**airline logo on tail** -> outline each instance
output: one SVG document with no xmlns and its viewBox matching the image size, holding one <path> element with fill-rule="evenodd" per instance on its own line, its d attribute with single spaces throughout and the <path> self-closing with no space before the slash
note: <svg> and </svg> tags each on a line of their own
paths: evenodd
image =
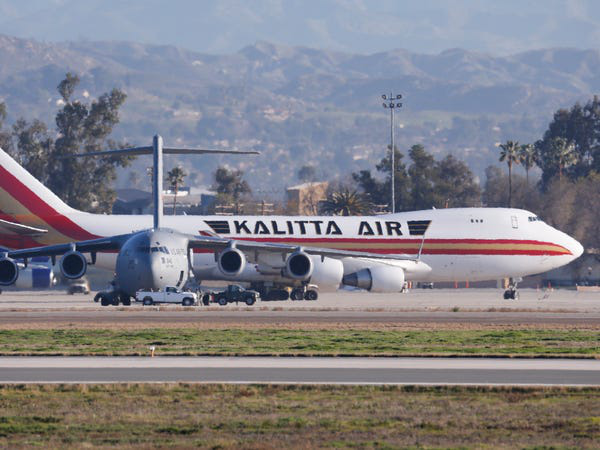
<svg viewBox="0 0 600 450">
<path fill-rule="evenodd" d="M 10 222 L 48 231 L 34 238 L 23 233 L 16 233 L 21 235 L 21 245 L 44 245 L 75 240 L 92 239 L 98 237 L 91 234 L 72 221 L 66 214 L 77 212 L 67 205 L 46 187 L 22 167 L 4 151 L 0 149 L 0 219 Z M 7 236 L 0 231 L 0 240 L 6 240 Z"/>
</svg>

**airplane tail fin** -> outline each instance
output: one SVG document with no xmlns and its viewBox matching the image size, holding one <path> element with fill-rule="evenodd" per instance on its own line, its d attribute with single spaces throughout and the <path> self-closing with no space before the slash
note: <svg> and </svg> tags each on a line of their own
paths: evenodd
<svg viewBox="0 0 600 450">
<path fill-rule="evenodd" d="M 41 218 L 75 212 L 74 208 L 70 207 L 19 164 L 9 155 L 0 148 L 0 219 L 11 220 L 9 218 L 35 216 Z"/>
</svg>

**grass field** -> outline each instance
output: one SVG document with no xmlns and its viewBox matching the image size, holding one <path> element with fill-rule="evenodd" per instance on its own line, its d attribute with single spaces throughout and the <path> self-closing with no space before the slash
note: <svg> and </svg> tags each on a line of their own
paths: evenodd
<svg viewBox="0 0 600 450">
<path fill-rule="evenodd" d="M 374 448 L 418 447 L 557 448 L 597 448 L 600 441 L 600 389 L 569 389 L 429 387 L 318 386 L 158 385 L 68 385 L 0 386 L 0 448 L 113 446 L 144 449 L 149 446 L 229 448 L 348 447 Z"/>
<path fill-rule="evenodd" d="M 155 346 L 158 355 L 244 355 L 361 356 L 455 355 L 492 356 L 600 357 L 600 329 L 543 328 L 535 329 L 504 328 L 492 329 L 357 329 L 350 328 L 310 329 L 294 329 L 261 327 L 255 328 L 198 328 L 109 329 L 98 328 L 28 329 L 0 330 L 0 355 L 147 355 L 149 346 Z"/>
</svg>

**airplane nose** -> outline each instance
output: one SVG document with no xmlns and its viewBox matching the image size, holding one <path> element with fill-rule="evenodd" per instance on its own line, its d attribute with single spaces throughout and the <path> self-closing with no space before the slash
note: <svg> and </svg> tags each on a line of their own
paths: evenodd
<svg viewBox="0 0 600 450">
<path fill-rule="evenodd" d="M 582 255 L 584 251 L 584 247 L 577 240 L 573 238 L 569 238 L 570 241 L 567 247 L 572 254 L 573 254 L 574 258 L 575 259 Z"/>
</svg>

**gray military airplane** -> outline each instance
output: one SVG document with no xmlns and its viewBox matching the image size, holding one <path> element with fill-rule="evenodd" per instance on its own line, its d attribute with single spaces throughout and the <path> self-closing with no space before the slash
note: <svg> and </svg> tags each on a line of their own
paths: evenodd
<svg viewBox="0 0 600 450">
<path fill-rule="evenodd" d="M 191 276 L 194 249 L 202 249 L 214 252 L 220 268 L 226 273 L 234 272 L 244 265 L 244 254 L 254 252 L 280 254 L 289 275 L 293 278 L 304 278 L 312 269 L 316 256 L 320 256 L 322 263 L 331 258 L 359 257 L 381 260 L 398 260 L 415 261 L 414 257 L 325 248 L 309 247 L 304 248 L 288 244 L 229 239 L 216 236 L 191 235 L 163 226 L 162 182 L 163 178 L 163 154 L 258 154 L 253 151 L 232 151 L 163 147 L 162 137 L 156 135 L 151 146 L 87 153 L 74 156 L 131 155 L 142 155 L 153 154 L 153 195 L 154 203 L 153 228 L 117 235 L 67 243 L 0 252 L 0 285 L 12 285 L 19 277 L 19 265 L 17 259 L 27 260 L 39 256 L 51 256 L 54 265 L 56 257 L 62 255 L 59 264 L 62 274 L 69 279 L 77 279 L 85 274 L 89 263 L 84 253 L 90 253 L 90 263 L 94 265 L 98 253 L 117 253 L 115 272 L 114 289 L 99 294 L 103 305 L 123 303 L 128 306 L 138 290 L 158 290 L 170 286 L 183 287 Z"/>
</svg>

